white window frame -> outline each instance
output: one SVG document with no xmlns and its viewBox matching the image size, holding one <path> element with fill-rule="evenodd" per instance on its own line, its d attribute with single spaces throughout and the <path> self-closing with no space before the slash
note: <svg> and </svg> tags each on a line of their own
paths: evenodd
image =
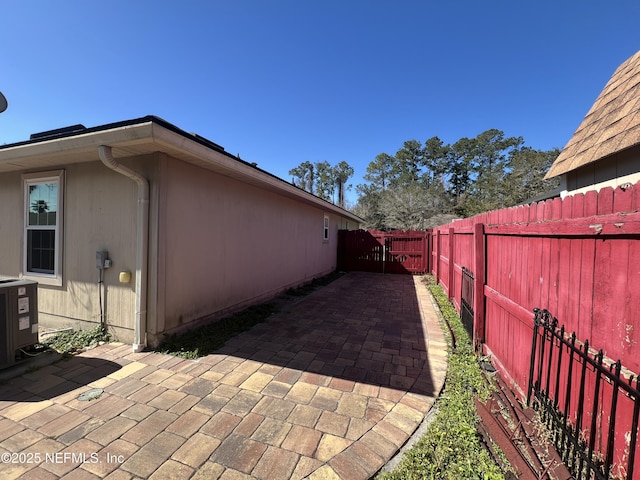
<svg viewBox="0 0 640 480">
<path fill-rule="evenodd" d="M 329 242 L 329 234 L 330 230 L 329 228 L 330 222 L 329 217 L 328 215 L 324 215 L 323 224 L 323 242 Z"/>
<path fill-rule="evenodd" d="M 23 257 L 21 278 L 30 279 L 42 284 L 48 285 L 61 286 L 63 281 L 62 274 L 63 245 L 64 179 L 64 170 L 22 174 L 23 188 L 23 234 L 22 243 Z M 34 185 L 56 183 L 57 185 L 57 199 L 56 224 L 51 228 L 46 228 L 54 231 L 54 242 L 55 248 L 53 273 L 36 272 L 28 271 L 28 232 L 31 230 L 41 230 L 44 228 L 29 225 L 29 214 L 30 208 L 29 199 L 29 187 Z"/>
</svg>

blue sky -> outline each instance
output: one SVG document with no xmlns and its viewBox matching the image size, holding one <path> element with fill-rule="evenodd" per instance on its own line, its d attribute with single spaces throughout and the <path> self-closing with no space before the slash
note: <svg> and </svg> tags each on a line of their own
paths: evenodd
<svg viewBox="0 0 640 480">
<path fill-rule="evenodd" d="M 346 161 L 356 169 L 351 184 L 361 183 L 367 165 L 382 151 L 393 155 L 406 140 L 438 136 L 448 144 L 495 127 L 509 136 L 523 136 L 528 146 L 544 150 L 565 145 L 616 68 L 640 48 L 640 1 L 540 1 L 317 0 L 149 1 L 145 0 L 75 1 L 56 2 L 25 0 L 3 3 L 0 33 L 0 87 L 10 106 L 0 117 L 0 144 L 26 140 L 32 133 L 80 123 L 88 127 L 155 114 L 187 131 L 198 133 L 287 181 L 289 170 L 304 161 Z M 355 201 L 354 190 L 347 197 Z"/>
</svg>

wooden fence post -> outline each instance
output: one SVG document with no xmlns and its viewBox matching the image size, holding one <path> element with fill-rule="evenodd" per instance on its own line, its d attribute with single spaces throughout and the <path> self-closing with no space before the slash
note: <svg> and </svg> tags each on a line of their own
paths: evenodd
<svg viewBox="0 0 640 480">
<path fill-rule="evenodd" d="M 426 231 L 422 232 L 421 245 L 422 259 L 421 263 L 419 267 L 422 271 L 424 273 L 428 273 L 428 263 L 426 258 L 427 246 L 428 242 L 427 241 L 427 235 Z"/>
<path fill-rule="evenodd" d="M 473 294 L 474 327 L 474 346 L 477 352 L 481 349 L 481 345 L 485 342 L 485 303 L 484 288 L 486 280 L 486 241 L 483 223 L 476 223 L 474 226 L 473 238 L 474 252 L 474 290 Z"/>
<path fill-rule="evenodd" d="M 386 241 L 386 233 L 382 231 L 380 240 L 381 248 L 381 268 L 382 274 L 386 274 L 386 246 L 387 248 Z"/>
<path fill-rule="evenodd" d="M 449 242 L 449 257 L 448 290 L 448 296 L 449 300 L 453 299 L 455 295 L 453 288 L 454 270 L 455 261 L 454 256 L 454 235 L 455 235 L 453 226 L 448 228 L 449 236 L 448 240 Z"/>
<path fill-rule="evenodd" d="M 431 257 L 432 253 L 431 249 L 432 231 L 425 231 L 424 236 L 424 260 L 425 264 L 424 266 L 425 270 L 425 274 L 431 274 Z"/>
<path fill-rule="evenodd" d="M 434 270 L 436 285 L 438 285 L 440 281 L 440 253 L 441 233 L 439 229 L 436 232 L 435 242 L 434 249 L 435 253 L 434 257 Z"/>
</svg>

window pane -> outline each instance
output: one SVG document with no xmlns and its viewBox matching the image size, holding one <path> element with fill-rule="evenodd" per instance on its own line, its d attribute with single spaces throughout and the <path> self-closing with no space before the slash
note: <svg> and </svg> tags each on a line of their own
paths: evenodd
<svg viewBox="0 0 640 480">
<path fill-rule="evenodd" d="M 58 199 L 58 182 L 51 182 L 53 183 L 29 184 L 29 214 L 28 225 L 33 226 L 44 225 L 55 226 L 57 221 Z"/>
<path fill-rule="evenodd" d="M 27 269 L 29 272 L 55 274 L 55 230 L 27 230 Z"/>
</svg>

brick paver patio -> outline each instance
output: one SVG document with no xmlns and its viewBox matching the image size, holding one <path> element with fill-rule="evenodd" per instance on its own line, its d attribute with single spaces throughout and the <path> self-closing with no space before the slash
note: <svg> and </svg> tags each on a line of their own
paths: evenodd
<svg viewBox="0 0 640 480">
<path fill-rule="evenodd" d="M 228 342 L 220 351 L 196 361 L 155 353 L 132 354 L 130 345 L 108 344 L 13 379 L 0 387 L 0 471 L 4 478 L 39 479 L 228 479 L 245 478 L 272 479 L 367 479 L 376 473 L 410 437 L 431 407 L 443 384 L 446 370 L 446 345 L 427 291 L 419 277 L 350 273 Z M 96 387 L 105 392 L 93 401 L 80 401 L 77 396 Z"/>
</svg>

